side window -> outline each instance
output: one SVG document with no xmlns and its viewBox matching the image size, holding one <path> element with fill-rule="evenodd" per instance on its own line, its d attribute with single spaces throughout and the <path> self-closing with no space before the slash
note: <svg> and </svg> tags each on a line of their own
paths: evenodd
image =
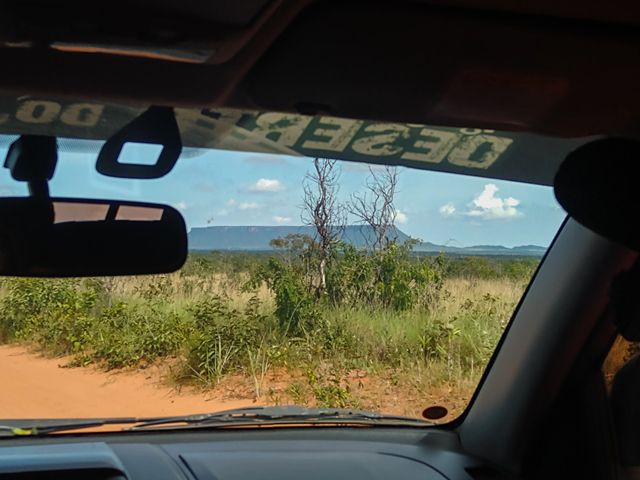
<svg viewBox="0 0 640 480">
<path fill-rule="evenodd" d="M 603 373 L 608 391 L 611 392 L 611 388 L 613 384 L 614 376 L 630 359 L 640 351 L 640 344 L 628 341 L 619 334 L 607 356 L 603 365 Z"/>
<path fill-rule="evenodd" d="M 640 343 L 626 341 L 622 336 L 618 336 L 615 341 L 603 365 L 603 371 L 609 396 L 618 455 L 622 467 L 632 467 L 640 466 Z"/>
</svg>

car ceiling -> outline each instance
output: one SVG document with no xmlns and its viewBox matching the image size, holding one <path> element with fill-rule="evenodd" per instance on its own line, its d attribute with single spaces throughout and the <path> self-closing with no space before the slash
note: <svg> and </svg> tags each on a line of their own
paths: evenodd
<svg viewBox="0 0 640 480">
<path fill-rule="evenodd" d="M 0 79 L 0 93 L 14 97 L 40 95 L 144 106 L 152 104 L 192 108 L 236 108 L 383 121 L 530 132 L 560 137 L 612 134 L 635 136 L 640 132 L 640 65 L 636 60 L 640 45 L 640 10 L 629 2 L 479 1 L 399 1 L 295 0 L 205 1 L 137 0 L 105 2 L 101 11 L 79 1 L 28 1 L 0 2 L 0 61 L 5 68 Z"/>
</svg>

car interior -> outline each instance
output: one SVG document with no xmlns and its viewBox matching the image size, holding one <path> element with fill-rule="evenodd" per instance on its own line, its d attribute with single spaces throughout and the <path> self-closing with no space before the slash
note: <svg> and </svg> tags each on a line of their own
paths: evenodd
<svg viewBox="0 0 640 480">
<path fill-rule="evenodd" d="M 186 228 L 179 211 L 169 205 L 51 197 L 48 184 L 55 172 L 58 153 L 80 147 L 65 139 L 105 142 L 88 148 L 100 175 L 147 180 L 164 176 L 188 148 L 246 149 L 258 152 L 282 152 L 453 173 L 551 186 L 567 217 L 522 297 L 468 407 L 460 417 L 446 424 L 314 421 L 305 426 L 277 425 L 195 425 L 177 430 L 161 418 L 129 431 L 83 432 L 81 426 L 101 423 L 79 418 L 59 429 L 53 420 L 32 419 L 40 434 L 0 437 L 0 479 L 313 479 L 370 479 L 635 478 L 640 475 L 640 360 L 636 357 L 607 371 L 607 357 L 616 342 L 640 342 L 640 312 L 637 291 L 640 280 L 637 186 L 640 124 L 640 62 L 640 9 L 632 2 L 575 2 L 479 0 L 370 1 L 304 0 L 117 1 L 102 3 L 25 1 L 0 1 L 0 60 L 5 67 L 0 82 L 0 133 L 15 136 L 4 162 L 14 180 L 28 184 L 29 197 L 0 199 L 1 242 L 0 275 L 66 277 L 172 272 L 181 267 L 187 255 Z M 127 141 L 162 145 L 162 150 L 153 166 L 117 161 Z"/>
</svg>

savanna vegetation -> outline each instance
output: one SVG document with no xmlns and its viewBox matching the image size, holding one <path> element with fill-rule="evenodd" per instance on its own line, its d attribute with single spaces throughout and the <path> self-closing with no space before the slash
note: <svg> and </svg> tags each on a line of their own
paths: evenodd
<svg viewBox="0 0 640 480">
<path fill-rule="evenodd" d="M 445 404 L 455 415 L 464 407 L 537 264 L 538 259 L 428 256 L 413 255 L 410 246 L 388 242 L 384 247 L 369 251 L 338 243 L 332 246 L 324 268 L 324 285 L 318 283 L 318 244 L 309 238 L 291 237 L 275 241 L 276 253 L 193 253 L 182 271 L 167 275 L 78 279 L 31 279 L 7 278 L 0 280 L 0 342 L 25 342 L 50 355 L 70 357 L 69 366 L 97 365 L 101 369 L 139 368 L 164 364 L 168 382 L 214 389 L 231 382 L 238 396 L 253 395 L 258 402 L 366 408 L 416 416 L 429 403 Z"/>
<path fill-rule="evenodd" d="M 321 406 L 356 407 L 417 416 L 428 404 L 444 404 L 454 416 L 464 408 L 537 264 L 538 259 L 429 256 L 414 254 L 414 241 L 396 242 L 394 197 L 399 176 L 393 167 L 372 168 L 363 190 L 353 193 L 347 202 L 339 202 L 340 171 L 335 161 L 316 159 L 304 182 L 301 219 L 317 233 L 313 237 L 296 235 L 273 239 L 269 253 L 192 253 L 185 267 L 175 274 L 137 277 L 45 280 L 41 279 L 2 279 L 0 285 L 0 342 L 27 342 L 52 355 L 71 356 L 70 365 L 94 365 L 109 369 L 165 364 L 169 380 L 178 385 L 190 384 L 209 389 L 224 388 L 244 397 L 249 393 L 261 403 L 290 403 Z M 355 221 L 369 229 L 365 244 L 359 248 L 341 238 L 347 221 Z"/>
</svg>

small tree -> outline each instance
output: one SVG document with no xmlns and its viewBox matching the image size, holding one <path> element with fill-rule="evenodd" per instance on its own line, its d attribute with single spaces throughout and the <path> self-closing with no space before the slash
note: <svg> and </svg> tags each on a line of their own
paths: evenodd
<svg viewBox="0 0 640 480">
<path fill-rule="evenodd" d="M 392 166 L 386 166 L 382 169 L 374 169 L 369 167 L 370 176 L 366 184 L 366 190 L 364 194 L 353 194 L 349 207 L 350 213 L 356 217 L 360 222 L 370 227 L 374 235 L 373 244 L 369 246 L 376 250 L 381 250 L 396 238 L 394 227 L 397 212 L 395 208 L 394 200 L 398 178 L 397 168 Z"/>
<path fill-rule="evenodd" d="M 309 288 L 313 288 L 313 277 L 312 273 L 315 254 L 317 250 L 317 245 L 313 238 L 307 235 L 301 234 L 289 234 L 284 237 L 272 239 L 269 243 L 270 246 L 283 252 L 283 261 L 287 267 L 299 269 Z"/>
<path fill-rule="evenodd" d="M 313 170 L 306 175 L 303 183 L 304 195 L 301 218 L 304 224 L 314 227 L 316 232 L 315 240 L 318 252 L 317 272 L 318 276 L 318 282 L 316 288 L 316 292 L 319 297 L 326 289 L 326 272 L 327 264 L 330 260 L 332 250 L 342 237 L 346 224 L 346 209 L 338 200 L 340 170 L 335 160 L 315 158 L 313 164 Z"/>
</svg>

